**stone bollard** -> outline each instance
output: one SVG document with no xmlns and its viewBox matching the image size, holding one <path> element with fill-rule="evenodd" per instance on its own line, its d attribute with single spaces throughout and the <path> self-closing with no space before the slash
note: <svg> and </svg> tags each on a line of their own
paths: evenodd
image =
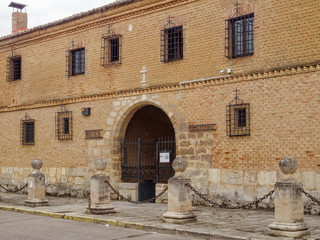
<svg viewBox="0 0 320 240">
<path fill-rule="evenodd" d="M 90 178 L 90 199 L 91 205 L 90 209 L 87 210 L 87 213 L 102 214 L 116 213 L 115 212 L 114 208 L 115 207 L 110 204 L 110 189 L 106 182 L 106 180 L 110 181 L 110 177 L 103 173 L 107 165 L 106 161 L 104 159 L 100 158 L 94 162 L 94 163 L 97 173 Z"/>
<path fill-rule="evenodd" d="M 163 216 L 163 220 L 168 223 L 181 224 L 181 223 L 192 222 L 196 221 L 196 216 L 192 212 L 192 199 L 191 190 L 184 185 L 188 183 L 192 183 L 190 179 L 185 178 L 183 173 L 187 167 L 187 163 L 185 159 L 181 158 L 176 158 L 173 162 L 172 166 L 175 171 L 175 175 L 168 180 L 168 210 Z"/>
<path fill-rule="evenodd" d="M 293 175 L 298 168 L 298 164 L 295 158 L 289 157 L 284 157 L 279 164 L 280 168 L 283 173 L 283 176 L 281 180 L 275 184 L 275 221 L 269 225 L 269 234 L 273 236 L 281 236 L 285 237 L 296 238 L 304 236 L 310 234 L 310 232 L 308 224 L 304 222 L 304 205 L 301 192 L 296 190 L 299 188 L 302 188 L 302 183 L 296 180 Z"/>
<path fill-rule="evenodd" d="M 25 201 L 25 205 L 28 206 L 34 207 L 39 206 L 44 206 L 48 205 L 48 201 L 45 197 L 45 176 L 44 174 L 40 172 L 40 170 L 43 164 L 41 160 L 39 159 L 34 159 L 31 164 L 33 168 L 33 172 L 29 175 L 28 180 L 28 197 Z"/>
</svg>

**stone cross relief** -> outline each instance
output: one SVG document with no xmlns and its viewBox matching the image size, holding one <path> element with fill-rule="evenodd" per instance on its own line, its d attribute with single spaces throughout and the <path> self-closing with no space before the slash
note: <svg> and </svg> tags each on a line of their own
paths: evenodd
<svg viewBox="0 0 320 240">
<path fill-rule="evenodd" d="M 145 66 L 143 66 L 142 70 L 140 72 L 142 75 L 142 79 L 141 84 L 142 86 L 146 86 L 147 82 L 147 78 L 146 80 L 147 76 L 147 72 L 148 72 Z"/>
</svg>

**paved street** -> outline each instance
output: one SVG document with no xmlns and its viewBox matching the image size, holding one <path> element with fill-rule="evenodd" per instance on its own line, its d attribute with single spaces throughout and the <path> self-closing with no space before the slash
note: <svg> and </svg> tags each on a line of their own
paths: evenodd
<svg viewBox="0 0 320 240">
<path fill-rule="evenodd" d="M 103 240 L 121 240 L 125 239 L 140 240 L 164 240 L 162 239 L 171 240 L 192 240 L 195 238 L 189 238 L 178 236 L 141 231 L 141 230 L 128 229 L 106 225 L 66 220 L 33 215 L 29 214 L 0 211 L 0 239 L 3 240 L 68 240 Z"/>
<path fill-rule="evenodd" d="M 117 213 L 109 215 L 95 215 L 86 213 L 88 203 L 87 199 L 48 197 L 49 201 L 49 206 L 45 206 L 33 208 L 24 206 L 24 200 L 28 197 L 25 195 L 5 193 L 0 192 L 0 210 L 19 212 L 21 221 L 16 223 L 16 226 L 12 227 L 12 231 L 19 236 L 19 232 L 23 233 L 23 237 L 29 236 L 34 232 L 39 233 L 43 226 L 33 230 L 28 231 L 23 228 L 29 221 L 24 222 L 24 217 L 33 218 L 41 224 L 43 223 L 36 215 L 49 216 L 55 218 L 53 223 L 43 232 L 44 235 L 37 239 L 72 239 L 70 238 L 62 238 L 65 236 L 63 232 L 76 236 L 78 240 L 84 239 L 95 239 L 93 238 L 88 238 L 88 234 L 94 234 L 97 232 L 91 226 L 95 226 L 104 233 L 103 239 L 124 239 L 134 234 L 136 230 L 132 232 L 125 232 L 128 228 L 132 229 L 144 230 L 145 232 L 136 231 L 140 234 L 144 233 L 149 235 L 142 235 L 138 237 L 129 239 L 149 240 L 164 239 L 181 239 L 182 235 L 184 240 L 194 238 L 207 239 L 268 240 L 278 240 L 287 238 L 272 237 L 268 235 L 268 225 L 274 221 L 274 213 L 270 211 L 242 210 L 230 210 L 208 207 L 194 206 L 193 211 L 197 217 L 197 222 L 184 224 L 169 224 L 162 221 L 162 216 L 167 210 L 167 204 L 143 204 L 137 205 L 122 201 L 112 201 Z M 310 225 L 311 235 L 304 238 L 310 240 L 320 240 L 320 216 L 312 215 L 314 216 L 305 216 L 305 221 Z M 111 228 L 104 225 L 123 227 L 124 228 L 115 228 L 118 233 L 125 234 L 114 238 L 109 231 L 106 235 L 104 231 Z M 156 232 L 170 234 L 163 238 L 154 234 L 150 234 L 150 232 Z M 1 216 L 0 220 L 6 222 L 10 221 L 1 215 L 7 212 L 0 211 Z M 10 226 L 1 225 L 0 234 L 5 229 L 9 229 Z M 66 229 L 58 230 L 57 224 L 59 224 Z M 74 226 L 78 226 L 79 230 L 75 230 Z M 50 234 L 56 238 L 48 238 Z M 15 239 L 13 238 L 0 238 L 1 239 Z M 78 222 L 76 221 L 84 221 L 85 223 Z M 30 213 L 23 215 L 21 213 Z M 32 229 L 31 225 L 28 229 Z"/>
</svg>

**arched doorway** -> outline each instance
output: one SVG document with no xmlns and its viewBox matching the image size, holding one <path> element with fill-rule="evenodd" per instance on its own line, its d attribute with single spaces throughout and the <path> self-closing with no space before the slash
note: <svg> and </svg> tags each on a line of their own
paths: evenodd
<svg viewBox="0 0 320 240">
<path fill-rule="evenodd" d="M 138 109 L 132 117 L 127 126 L 124 139 L 121 142 L 121 177 L 123 182 L 133 182 L 138 183 L 138 201 L 144 201 L 155 196 L 155 185 L 158 183 L 167 183 L 168 179 L 174 175 L 174 171 L 172 168 L 172 162 L 176 156 L 175 133 L 173 126 L 169 118 L 164 111 L 157 107 L 150 105 Z"/>
</svg>

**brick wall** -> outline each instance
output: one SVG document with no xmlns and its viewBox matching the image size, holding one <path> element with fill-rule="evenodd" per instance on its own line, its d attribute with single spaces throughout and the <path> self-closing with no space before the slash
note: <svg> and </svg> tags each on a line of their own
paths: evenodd
<svg viewBox="0 0 320 240">
<path fill-rule="evenodd" d="M 231 60 L 224 57 L 224 21 L 233 15 L 233 1 L 192 0 L 180 1 L 165 0 L 161 1 L 149 1 L 145 0 L 130 4 L 40 31 L 0 41 L 0 106 L 0 115 L 1 179 L 18 185 L 28 175 L 32 158 L 41 158 L 44 163 L 44 171 L 51 187 L 50 191 L 63 195 L 73 191 L 75 195 L 83 194 L 93 170 L 92 163 L 97 157 L 105 157 L 108 162 L 107 172 L 115 184 L 120 182 L 120 147 L 119 140 L 125 136 L 126 128 L 137 109 L 149 105 L 157 106 L 166 113 L 173 125 L 177 142 L 177 154 L 188 159 L 187 174 L 192 178 L 194 185 L 209 194 L 249 200 L 270 190 L 280 175 L 278 168 L 279 159 L 287 155 L 295 157 L 299 163 L 298 176 L 308 189 L 318 195 L 320 190 L 319 113 L 319 98 L 320 94 L 319 77 L 319 34 L 314 23 L 320 19 L 316 12 L 318 1 L 242 1 L 242 11 L 255 12 L 255 55 Z M 173 20 L 184 26 L 185 46 L 183 60 L 167 63 L 160 62 L 160 31 L 169 15 L 173 16 Z M 236 137 L 226 137 L 226 107 L 234 98 L 234 91 L 237 87 L 240 91 L 238 96 L 250 105 L 250 136 Z M 107 30 L 107 25 L 122 35 L 122 63 L 105 67 L 100 66 L 101 37 Z M 72 45 L 72 39 L 76 46 L 86 47 L 86 75 L 66 77 L 66 52 Z M 73 140 L 60 141 L 55 139 L 55 115 L 62 101 L 73 114 Z M 6 58 L 10 55 L 9 46 L 12 42 L 17 45 L 15 53 L 22 56 L 22 81 L 6 82 L 5 75 Z M 20 146 L 20 121 L 26 112 L 36 120 L 35 146 Z M 188 124 L 216 124 L 217 131 L 188 132 Z M 84 131 L 103 128 L 103 139 L 85 139 Z M 234 75 L 219 78 L 220 69 L 231 68 Z M 147 70 L 147 86 L 141 86 L 143 65 Z M 81 107 L 91 107 L 91 114 L 88 118 L 81 115 Z M 212 79 L 182 84 L 178 82 L 206 78 Z M 149 5 L 153 8 L 144 11 Z"/>
<path fill-rule="evenodd" d="M 15 54 L 22 55 L 22 81 L 5 82 L 5 67 L 0 68 L 0 87 L 7 90 L 0 98 L 0 106 L 13 106 L 32 103 L 47 100 L 69 98 L 128 89 L 140 88 L 142 77 L 140 72 L 145 65 L 147 72 L 147 86 L 156 86 L 177 83 L 183 81 L 219 76 L 222 69 L 231 68 L 234 74 L 239 74 L 263 71 L 275 68 L 282 68 L 301 65 L 319 61 L 320 48 L 317 43 L 320 37 L 315 23 L 319 21 L 319 15 L 315 6 L 320 4 L 316 1 L 241 1 L 242 7 L 239 12 L 246 13 L 255 12 L 255 52 L 253 56 L 239 58 L 230 60 L 224 57 L 225 37 L 225 20 L 231 17 L 234 13 L 233 1 L 192 0 L 178 1 L 168 0 L 156 1 L 146 0 L 139 3 L 134 3 L 115 8 L 99 14 L 86 17 L 32 33 L 14 37 L 4 38 L 0 43 L 0 59 L 2 66 L 6 65 L 6 58 L 11 55 L 11 46 L 15 46 Z M 184 60 L 167 63 L 160 62 L 160 31 L 163 27 L 169 15 L 173 17 L 173 21 L 184 26 Z M 122 64 L 117 64 L 105 67 L 100 66 L 101 38 L 108 30 L 108 25 L 115 33 L 122 34 Z M 86 75 L 76 76 L 66 79 L 66 51 L 71 48 L 72 40 L 76 46 L 86 47 Z M 145 10 L 150 4 L 154 8 L 148 9 L 146 15 Z M 128 15 L 129 8 L 136 14 Z"/>
</svg>

